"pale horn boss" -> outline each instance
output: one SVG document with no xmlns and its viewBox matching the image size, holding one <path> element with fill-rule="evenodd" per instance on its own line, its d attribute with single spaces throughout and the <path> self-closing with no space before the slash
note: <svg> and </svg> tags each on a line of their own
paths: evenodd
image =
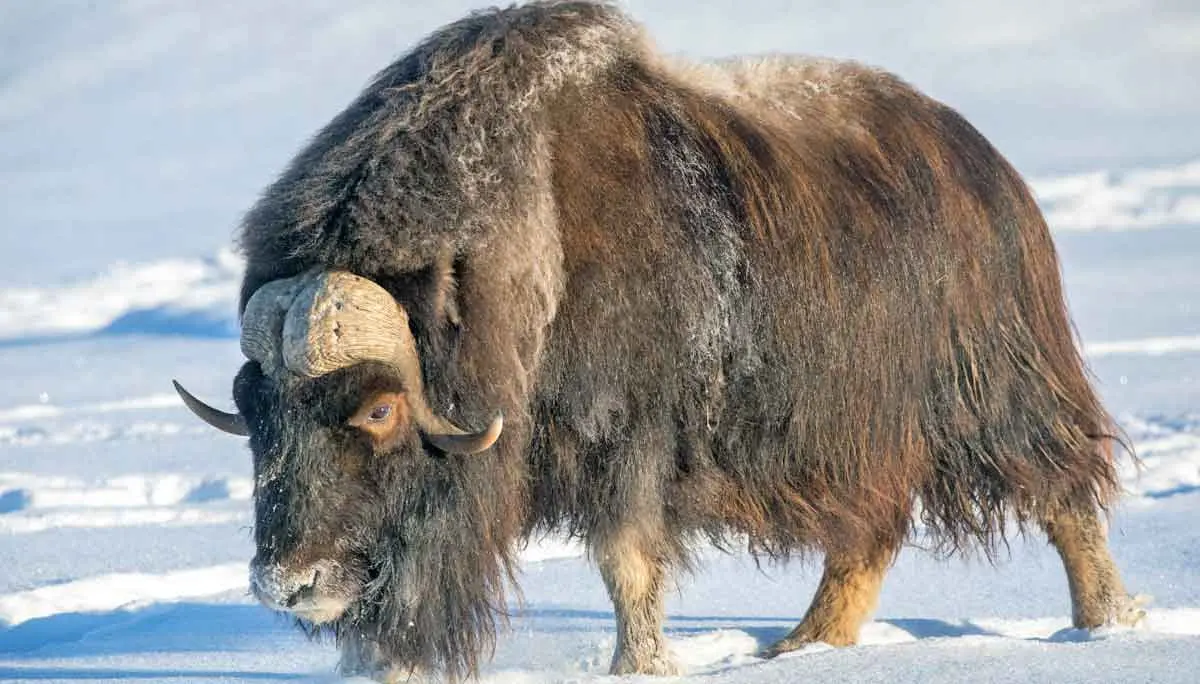
<svg viewBox="0 0 1200 684">
<path fill-rule="evenodd" d="M 503 418 L 498 414 L 483 432 L 466 432 L 430 411 L 423 398 L 420 363 L 405 312 L 385 289 L 367 279 L 343 271 L 311 273 L 266 283 L 251 296 L 242 315 L 241 349 L 247 358 L 258 363 L 265 374 L 279 376 L 289 372 L 305 378 L 315 378 L 368 360 L 392 365 L 406 382 L 408 406 L 414 425 L 431 444 L 450 454 L 472 454 L 488 449 L 502 433 Z M 202 402 L 175 381 L 174 386 L 191 411 L 214 428 L 239 436 L 249 436 L 246 420 L 241 414 L 224 412 Z"/>
</svg>

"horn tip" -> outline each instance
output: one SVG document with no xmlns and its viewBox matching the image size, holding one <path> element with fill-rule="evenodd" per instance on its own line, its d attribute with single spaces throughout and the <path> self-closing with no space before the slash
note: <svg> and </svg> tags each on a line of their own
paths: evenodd
<svg viewBox="0 0 1200 684">
<path fill-rule="evenodd" d="M 172 383 L 184 404 L 192 413 L 208 424 L 224 432 L 238 436 L 249 437 L 249 430 L 244 417 L 237 413 L 229 413 L 213 408 L 195 397 L 189 392 L 176 380 L 172 378 Z"/>
<path fill-rule="evenodd" d="M 492 420 L 486 432 L 487 445 L 484 449 L 489 448 L 497 441 L 503 430 L 504 424 L 504 418 L 502 412 L 498 410 L 494 415 Z"/>
</svg>

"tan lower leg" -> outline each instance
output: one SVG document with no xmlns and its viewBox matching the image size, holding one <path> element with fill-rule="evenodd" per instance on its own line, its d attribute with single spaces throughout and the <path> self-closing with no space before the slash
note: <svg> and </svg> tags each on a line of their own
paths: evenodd
<svg viewBox="0 0 1200 684">
<path fill-rule="evenodd" d="M 602 538 L 593 548 L 602 576 L 615 609 L 618 639 L 611 667 L 611 674 L 645 674 L 664 675 L 677 674 L 678 670 L 670 655 L 662 629 L 664 619 L 663 590 L 668 565 L 660 554 L 654 553 L 653 537 L 634 525 Z"/>
<path fill-rule="evenodd" d="M 895 553 L 879 551 L 863 556 L 845 556 L 827 555 L 824 573 L 814 599 L 801 623 L 786 637 L 764 651 L 766 658 L 799 648 L 809 643 L 821 642 L 836 646 L 855 645 L 862 624 L 875 609 L 883 579 Z"/>
<path fill-rule="evenodd" d="M 1081 513 L 1061 512 L 1052 515 L 1043 523 L 1046 533 L 1062 559 L 1067 576 L 1072 603 L 1073 624 L 1076 628 L 1090 629 L 1109 624 L 1133 625 L 1141 620 L 1145 613 L 1127 594 L 1108 548 L 1104 527 L 1100 518 L 1094 510 Z"/>
</svg>

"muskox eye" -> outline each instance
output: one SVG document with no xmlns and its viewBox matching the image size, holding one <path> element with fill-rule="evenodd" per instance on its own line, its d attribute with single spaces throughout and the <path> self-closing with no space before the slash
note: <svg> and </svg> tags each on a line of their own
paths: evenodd
<svg viewBox="0 0 1200 684">
<path fill-rule="evenodd" d="M 392 434 L 406 425 L 408 416 L 406 401 L 402 394 L 393 392 L 378 392 L 364 399 L 359 408 L 347 421 L 348 425 L 364 429 L 375 437 L 385 437 L 390 439 Z"/>
</svg>

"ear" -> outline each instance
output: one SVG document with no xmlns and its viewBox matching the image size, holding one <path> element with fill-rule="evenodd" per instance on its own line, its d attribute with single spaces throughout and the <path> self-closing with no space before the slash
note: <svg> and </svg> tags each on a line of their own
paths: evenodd
<svg viewBox="0 0 1200 684">
<path fill-rule="evenodd" d="M 371 437 L 376 449 L 382 450 L 394 446 L 401 438 L 410 425 L 410 414 L 408 400 L 403 392 L 377 392 L 369 395 L 352 416 L 347 420 L 347 424 L 363 431 Z"/>
</svg>

